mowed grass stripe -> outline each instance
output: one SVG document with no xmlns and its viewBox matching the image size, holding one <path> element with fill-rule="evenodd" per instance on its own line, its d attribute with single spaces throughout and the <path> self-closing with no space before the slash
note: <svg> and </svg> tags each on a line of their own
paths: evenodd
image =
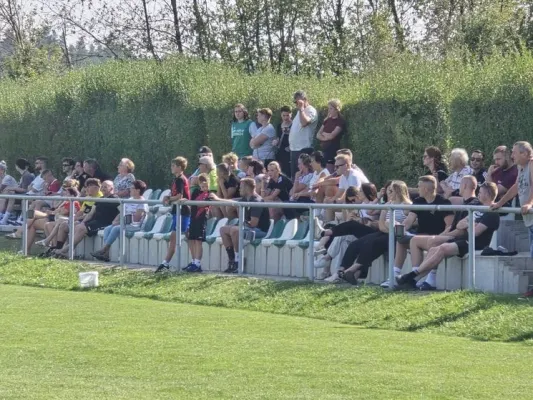
<svg viewBox="0 0 533 400">
<path fill-rule="evenodd" d="M 489 343 L 422 333 L 411 333 L 364 329 L 353 326 L 304 318 L 172 303 L 93 293 L 70 292 L 0 285 L 0 309 L 3 315 L 0 330 L 0 398 L 17 399 L 83 398 L 88 399 L 268 399 L 483 398 L 520 398 L 530 393 L 530 364 L 533 354 L 533 348 L 521 344 Z"/>
</svg>

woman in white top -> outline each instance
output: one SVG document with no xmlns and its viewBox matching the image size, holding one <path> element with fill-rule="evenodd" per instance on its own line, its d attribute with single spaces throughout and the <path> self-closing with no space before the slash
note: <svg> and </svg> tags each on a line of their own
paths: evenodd
<svg viewBox="0 0 533 400">
<path fill-rule="evenodd" d="M 310 182 L 313 177 L 313 169 L 310 156 L 304 153 L 299 156 L 298 161 L 298 170 L 295 176 L 294 184 L 290 192 L 290 201 L 296 201 L 300 198 L 300 194 L 304 194 L 304 198 L 309 190 L 309 186 Z"/>
<path fill-rule="evenodd" d="M 130 196 L 130 190 L 135 180 L 133 173 L 135 167 L 133 162 L 127 158 L 123 158 L 119 164 L 117 168 L 118 174 L 114 180 L 115 194 L 122 198 L 126 198 Z"/>
<path fill-rule="evenodd" d="M 250 141 L 250 146 L 253 150 L 253 157 L 256 159 L 261 161 L 266 167 L 272 161 L 274 161 L 276 154 L 276 148 L 273 144 L 273 142 L 276 137 L 276 130 L 270 122 L 272 115 L 272 111 L 268 108 L 257 109 L 257 121 L 260 125 L 256 131 L 249 130 L 252 137 Z"/>
<path fill-rule="evenodd" d="M 133 232 L 140 231 L 143 221 L 149 210 L 147 203 L 129 203 L 124 204 L 126 221 L 126 232 Z M 119 236 L 120 234 L 120 213 L 114 220 L 111 225 L 104 229 L 104 247 L 99 251 L 91 253 L 91 256 L 99 260 L 105 261 L 109 261 L 110 259 L 109 253 L 112 245 Z M 130 191 L 131 199 L 139 200 L 144 199 L 143 195 L 147 188 L 146 184 L 140 180 L 135 180 L 132 184 Z"/>
<path fill-rule="evenodd" d="M 456 148 L 451 151 L 449 158 L 450 174 L 445 180 L 440 182 L 440 186 L 443 192 L 443 197 L 448 198 L 454 195 L 458 195 L 458 190 L 459 190 L 462 178 L 467 175 L 471 175 L 473 172 L 472 168 L 468 165 L 469 159 L 466 149 Z"/>
<path fill-rule="evenodd" d="M 309 181 L 308 186 L 306 191 L 301 191 L 296 198 L 301 202 L 312 202 L 316 201 L 316 195 L 319 189 L 315 188 L 315 184 L 316 185 L 324 180 L 330 173 L 326 167 L 326 160 L 323 155 L 322 151 L 317 151 L 310 155 L 311 168 L 314 171 Z"/>
<path fill-rule="evenodd" d="M 357 284 L 357 279 L 362 278 L 366 278 L 369 268 L 374 260 L 383 255 L 388 249 L 388 243 L 390 211 L 383 210 L 380 214 L 378 231 L 365 236 L 351 243 L 345 253 L 338 273 L 340 278 L 344 279 L 353 285 Z M 388 204 L 410 204 L 412 203 L 409 197 L 407 185 L 401 181 L 393 181 L 387 190 Z M 394 216 L 395 224 L 402 224 L 407 216 L 407 211 L 397 210 L 393 212 Z"/>
</svg>

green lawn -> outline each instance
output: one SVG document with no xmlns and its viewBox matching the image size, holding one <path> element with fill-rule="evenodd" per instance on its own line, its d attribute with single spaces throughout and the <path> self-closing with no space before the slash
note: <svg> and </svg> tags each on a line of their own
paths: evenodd
<svg viewBox="0 0 533 400">
<path fill-rule="evenodd" d="M 0 398 L 5 399 L 237 399 L 286 399 L 465 398 L 493 399 L 527 398 L 531 393 L 531 366 L 533 347 L 520 344 L 482 342 L 431 334 L 372 330 L 326 321 L 220 308 L 179 304 L 111 295 L 0 285 L 0 308 L 2 315 L 0 329 Z"/>
</svg>

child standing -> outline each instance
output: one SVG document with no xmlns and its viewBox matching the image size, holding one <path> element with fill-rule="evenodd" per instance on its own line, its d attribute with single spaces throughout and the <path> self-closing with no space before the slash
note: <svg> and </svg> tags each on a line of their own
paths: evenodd
<svg viewBox="0 0 533 400">
<path fill-rule="evenodd" d="M 185 199 L 190 199 L 190 195 L 189 182 L 184 173 L 188 163 L 187 159 L 183 157 L 177 157 L 171 161 L 171 172 L 175 177 L 171 185 L 171 196 L 166 196 L 163 200 L 163 204 L 167 205 L 173 202 Z M 177 209 L 176 205 L 172 205 L 172 223 L 170 239 L 166 257 L 158 267 L 155 272 L 159 272 L 170 269 L 169 263 L 174 255 L 176 246 L 176 215 Z M 181 223 L 180 232 L 185 233 L 189 227 L 191 210 L 189 206 L 182 205 L 181 210 Z"/>
<path fill-rule="evenodd" d="M 206 229 L 209 207 L 207 206 L 191 206 L 191 220 L 188 232 L 187 233 L 189 250 L 190 250 L 192 262 L 183 269 L 188 272 L 202 272 L 201 264 L 202 252 L 202 242 L 204 242 L 206 238 Z M 198 177 L 199 189 L 196 189 L 192 194 L 192 200 L 203 201 L 207 201 L 210 195 L 209 188 L 209 178 L 207 174 L 200 174 Z"/>
</svg>

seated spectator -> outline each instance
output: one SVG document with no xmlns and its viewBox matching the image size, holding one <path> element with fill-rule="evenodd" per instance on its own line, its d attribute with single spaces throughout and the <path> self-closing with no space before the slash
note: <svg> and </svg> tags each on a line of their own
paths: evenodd
<svg viewBox="0 0 533 400">
<path fill-rule="evenodd" d="M 450 158 L 450 169 L 452 173 L 444 181 L 440 182 L 440 186 L 442 189 L 444 197 L 447 198 L 458 195 L 461 182 L 461 180 L 464 176 L 472 174 L 472 170 L 468 163 L 468 156 L 465 150 L 460 148 L 456 148 L 451 151 Z"/>
<path fill-rule="evenodd" d="M 284 106 L 280 108 L 281 117 L 281 121 L 276 130 L 277 138 L 273 140 L 273 145 L 277 147 L 276 160 L 280 165 L 283 174 L 287 176 L 291 176 L 290 159 L 289 134 L 292 124 L 292 111 L 290 106 Z"/>
<path fill-rule="evenodd" d="M 241 171 L 240 175 L 238 176 L 240 180 L 241 179 L 248 176 L 248 170 L 250 165 L 253 160 L 252 156 L 246 156 L 239 159 L 239 171 Z"/>
<path fill-rule="evenodd" d="M 249 207 L 245 211 L 245 221 L 244 229 L 245 233 L 252 232 L 255 239 L 260 239 L 265 237 L 270 227 L 270 220 L 267 208 Z M 223 226 L 220 231 L 222 242 L 228 255 L 228 266 L 224 273 L 238 273 L 239 226 Z M 264 200 L 257 194 L 255 189 L 256 185 L 254 180 L 250 178 L 243 178 L 240 183 L 240 191 L 242 198 L 238 201 L 245 202 L 263 202 Z M 215 201 L 230 201 L 232 200 L 219 199 L 216 195 L 212 194 L 210 198 Z"/>
<path fill-rule="evenodd" d="M 316 202 L 317 198 L 318 190 L 317 185 L 330 175 L 330 172 L 325 168 L 326 164 L 326 160 L 323 155 L 322 151 L 316 151 L 310 156 L 311 166 L 313 173 L 306 190 L 299 193 L 298 198 L 301 202 Z"/>
<path fill-rule="evenodd" d="M 133 173 L 135 167 L 133 162 L 127 158 L 123 158 L 117 167 L 118 171 L 118 175 L 115 177 L 114 182 L 115 193 L 118 197 L 123 198 L 127 198 L 131 196 L 131 192 L 130 190 L 135 180 Z"/>
<path fill-rule="evenodd" d="M 267 170 L 267 174 L 262 181 L 261 190 L 261 196 L 264 201 L 269 202 L 289 202 L 290 194 L 293 185 L 292 181 L 286 176 L 282 174 L 280 164 L 274 161 L 269 164 Z M 283 209 L 279 208 L 273 208 L 268 210 L 273 220 L 279 220 L 283 214 Z"/>
<path fill-rule="evenodd" d="M 326 159 L 328 169 L 332 174 L 334 171 L 334 165 L 337 152 L 340 149 L 341 139 L 346 130 L 346 122 L 341 113 L 341 102 L 337 99 L 328 100 L 328 114 L 317 134 L 317 138 L 320 142 L 321 148 Z"/>
<path fill-rule="evenodd" d="M 379 231 L 368 234 L 351 243 L 348 247 L 343 257 L 338 273 L 340 278 L 344 279 L 350 283 L 356 285 L 359 278 L 366 278 L 369 268 L 374 260 L 383 255 L 388 250 L 388 243 L 389 221 L 391 217 L 391 212 L 384 210 L 380 212 L 379 225 Z M 388 204 L 411 204 L 411 200 L 409 199 L 407 185 L 401 181 L 393 181 L 388 190 Z M 392 214 L 396 225 L 404 223 L 407 213 L 400 210 L 395 210 Z"/>
<path fill-rule="evenodd" d="M 187 272 L 202 272 L 201 261 L 203 254 L 202 244 L 206 239 L 206 229 L 208 216 L 210 207 L 206 206 L 191 206 L 191 220 L 187 234 L 186 232 L 187 241 L 192 261 L 183 269 Z M 210 195 L 207 175 L 201 174 L 198 179 L 200 188 L 192 193 L 192 200 L 201 201 L 206 201 L 210 199 Z"/>
<path fill-rule="evenodd" d="M 215 165 L 214 160 L 214 156 L 212 150 L 207 146 L 203 146 L 199 148 L 198 155 L 198 160 L 199 160 L 205 157 L 210 157 L 211 161 L 210 165 Z M 192 191 L 198 189 L 199 187 L 197 179 L 201 172 L 199 165 L 198 165 L 196 170 L 191 174 L 189 178 L 190 190 Z M 216 185 L 217 181 L 216 170 L 214 167 L 209 174 L 210 180 L 210 187 L 212 188 Z M 215 190 L 217 189 L 209 189 L 211 190 Z"/>
<path fill-rule="evenodd" d="M 435 177 L 439 183 L 438 188 L 438 193 L 442 193 L 442 189 L 440 183 L 448 178 L 448 169 L 444 160 L 440 149 L 434 146 L 430 146 L 425 149 L 423 157 L 423 164 L 428 170 L 430 175 Z"/>
<path fill-rule="evenodd" d="M 232 199 L 240 197 L 238 189 L 239 189 L 239 180 L 231 173 L 227 164 L 222 163 L 217 166 L 218 186 L 217 196 L 224 199 Z M 218 218 L 226 217 L 230 219 L 236 218 L 238 217 L 236 208 L 230 207 L 217 207 L 213 206 L 210 210 L 212 216 Z"/>
<path fill-rule="evenodd" d="M 103 171 L 100 166 L 98 162 L 94 159 L 86 159 L 83 164 L 83 171 L 87 174 L 87 178 L 94 178 L 99 180 L 103 184 L 104 181 L 110 181 L 112 180 L 111 176 Z"/>
<path fill-rule="evenodd" d="M 488 182 L 494 182 L 498 188 L 498 195 L 497 200 L 504 196 L 511 187 L 513 186 L 517 179 L 518 171 L 517 167 L 512 163 L 510 152 L 506 146 L 498 146 L 493 153 L 494 164 L 489 167 L 486 180 Z M 505 206 L 511 206 L 512 199 L 507 205 Z"/>
<path fill-rule="evenodd" d="M 305 196 L 309 193 L 309 184 L 313 176 L 313 168 L 311 164 L 311 158 L 307 153 L 302 153 L 298 158 L 298 170 L 295 176 L 295 181 L 289 194 L 290 196 L 290 202 L 307 203 L 313 203 L 309 196 Z M 299 218 L 302 213 L 309 211 L 306 209 L 288 209 L 290 208 L 284 210 L 285 217 L 288 219 Z M 303 194 L 302 198 L 299 194 Z"/>
<path fill-rule="evenodd" d="M 26 159 L 17 159 L 15 163 L 16 170 L 21 174 L 21 178 L 17 186 L 9 186 L 4 189 L 3 194 L 23 194 L 27 193 L 29 188 L 35 177 L 33 173 L 33 169 L 30 164 Z M 11 217 L 15 217 L 13 211 L 15 204 L 21 204 L 20 200 L 17 201 L 13 199 L 5 200 L 7 199 L 0 199 L 0 212 L 4 212 L 0 221 L 0 225 L 7 225 Z"/>
<path fill-rule="evenodd" d="M 335 161 L 335 171 L 340 175 L 339 184 L 339 188 L 336 194 L 331 198 L 325 198 L 324 203 L 342 203 L 344 200 L 345 191 L 349 186 L 353 186 L 360 190 L 362 183 L 368 183 L 369 181 L 361 169 L 355 165 L 352 165 L 352 159 L 347 155 L 341 154 L 336 156 Z M 333 221 L 335 218 L 334 210 L 327 210 L 326 215 L 326 221 Z"/>
<path fill-rule="evenodd" d="M 189 182 L 184 173 L 188 164 L 188 160 L 183 157 L 177 157 L 171 161 L 171 171 L 174 176 L 174 179 L 171 185 L 171 191 L 170 196 L 166 196 L 163 200 L 163 204 L 168 205 L 172 204 L 171 215 L 172 213 L 172 222 L 170 239 L 169 244 L 165 258 L 155 271 L 156 273 L 170 269 L 170 262 L 174 255 L 176 247 L 177 211 L 177 206 L 171 203 L 181 200 L 190 200 L 191 197 L 190 192 Z M 180 207 L 181 211 L 181 221 L 180 232 L 184 233 L 189 229 L 191 210 L 189 206 L 185 205 Z M 203 156 L 201 159 L 210 157 Z"/>
<path fill-rule="evenodd" d="M 468 233 L 468 218 L 465 218 L 458 222 L 455 229 L 461 233 L 448 241 L 435 247 L 430 248 L 426 257 L 419 267 L 413 267 L 413 271 L 395 278 L 399 288 L 411 288 L 416 287 L 417 281 L 426 275 L 432 270 L 436 268 L 443 259 L 454 256 L 463 257 L 468 254 L 469 250 Z M 499 228 L 500 218 L 498 213 L 492 212 L 474 213 L 475 219 L 475 250 L 481 250 L 490 244 L 493 234 Z M 487 206 L 492 206 L 497 195 L 497 186 L 491 181 L 480 187 L 479 195 L 479 199 L 482 205 Z"/>
<path fill-rule="evenodd" d="M 0 192 L 2 192 L 3 193 L 6 188 L 10 187 L 14 187 L 18 186 L 18 184 L 16 180 L 11 175 L 7 174 L 7 166 L 6 162 L 2 160 L 1 162 L 0 160 Z"/>
<path fill-rule="evenodd" d="M 77 173 L 75 167 L 76 165 L 76 161 L 71 158 L 67 157 L 62 159 L 62 175 L 65 175 L 64 180 L 69 179 L 76 179 L 76 175 Z"/>
<path fill-rule="evenodd" d="M 260 185 L 263 180 L 265 176 L 265 168 L 264 164 L 260 161 L 256 160 L 252 160 L 249 164 L 247 171 L 247 177 L 251 177 L 252 178 L 256 181 L 256 185 Z"/>
<path fill-rule="evenodd" d="M 450 211 L 440 211 L 414 210 L 409 212 L 408 216 L 403 224 L 405 235 L 397 240 L 394 265 L 394 270 L 395 276 L 399 276 L 407 255 L 411 240 L 415 238 L 419 235 L 427 235 L 431 236 L 438 235 L 445 231 L 453 222 L 453 213 Z M 433 205 L 437 206 L 448 205 L 452 203 L 437 193 L 437 188 L 438 184 L 436 178 L 431 175 L 419 177 L 418 188 L 419 196 L 413 202 L 414 205 Z M 388 288 L 391 284 L 394 285 L 394 281 L 387 280 L 381 284 L 381 287 Z"/>
<path fill-rule="evenodd" d="M 99 230 L 104 228 L 111 224 L 119 212 L 118 204 L 114 203 L 96 203 L 89 213 L 84 218 L 81 223 L 77 224 L 75 227 L 73 241 L 76 247 L 86 236 L 91 237 L 95 236 Z M 115 199 L 119 197 L 114 192 L 113 182 L 109 180 L 102 183 L 101 190 L 104 195 L 104 198 Z M 53 251 L 57 258 L 67 258 L 69 247 L 67 243 L 61 248 Z M 68 226 L 62 225 L 67 232 L 62 232 L 68 234 Z"/>
<path fill-rule="evenodd" d="M 43 257 L 53 256 L 53 250 L 61 249 L 68 237 L 69 229 L 68 219 L 64 218 L 60 215 L 56 215 L 55 221 L 46 222 L 44 227 L 45 233 L 45 239 L 36 243 L 45 247 L 51 246 L 50 247 L 47 252 L 42 254 Z M 103 193 L 101 191 L 101 184 L 99 180 L 94 178 L 88 178 L 85 184 L 86 192 L 86 196 L 97 198 L 103 197 Z M 76 212 L 74 217 L 75 223 L 81 223 L 91 212 L 95 205 L 95 201 L 84 201 Z M 74 187 L 66 187 L 64 184 L 64 190 L 66 190 L 70 193 L 72 193 L 69 189 Z"/>
<path fill-rule="evenodd" d="M 468 216 L 468 211 L 457 211 L 454 215 L 451 225 L 446 224 L 446 229 L 442 232 L 436 235 L 424 235 L 420 234 L 413 237 L 410 242 L 411 262 L 413 267 L 419 267 L 423 259 L 423 251 L 427 251 L 431 248 L 447 242 L 459 236 L 463 235 L 462 231 L 456 229 L 459 222 Z M 462 204 L 472 206 L 481 204 L 476 196 L 476 190 L 478 186 L 476 178 L 470 174 L 462 178 L 460 189 L 460 194 L 462 197 Z M 427 276 L 426 283 L 423 290 L 431 290 L 431 287 L 436 287 L 436 271 L 431 273 Z"/>
<path fill-rule="evenodd" d="M 125 232 L 135 232 L 140 231 L 144 220 L 149 211 L 148 205 L 145 203 L 127 203 L 123 205 L 125 209 Z M 91 253 L 91 256 L 99 260 L 110 262 L 110 251 L 112 245 L 120 235 L 121 226 L 120 225 L 120 214 L 117 214 L 111 224 L 104 229 L 104 235 L 103 240 L 104 246 L 101 250 Z M 134 180 L 130 189 L 130 199 L 139 200 L 144 200 L 143 195 L 147 188 L 146 183 L 140 180 Z"/>
<path fill-rule="evenodd" d="M 49 210 L 43 213 L 44 212 L 35 211 L 35 215 L 33 219 L 28 219 L 28 224 L 27 253 L 29 254 L 32 246 L 34 242 L 37 230 L 44 230 L 46 238 L 51 234 L 51 230 L 47 229 L 47 225 L 51 226 L 50 221 L 59 221 L 64 222 L 68 221 L 70 210 L 70 201 L 62 201 L 55 210 Z M 78 197 L 79 193 L 76 188 L 70 187 L 65 190 L 65 196 L 74 197 Z M 34 243 L 48 248 L 48 243 L 46 239 Z M 75 212 L 79 212 L 80 208 L 80 205 L 78 201 L 74 201 L 74 208 Z"/>
<path fill-rule="evenodd" d="M 76 161 L 74 169 L 74 174 L 72 178 L 76 179 L 79 183 L 78 189 L 81 193 L 85 186 L 86 181 L 89 177 L 87 173 L 84 170 L 83 164 L 84 164 L 82 160 L 78 160 L 80 161 Z"/>
<path fill-rule="evenodd" d="M 236 154 L 234 153 L 229 153 L 222 156 L 222 162 L 228 165 L 230 173 L 231 173 L 239 179 L 244 178 L 246 175 L 246 169 L 244 170 L 240 170 L 239 167 L 239 160 Z"/>
<path fill-rule="evenodd" d="M 474 150 L 470 158 L 470 165 L 472 172 L 472 174 L 476 179 L 478 183 L 478 190 L 481 185 L 486 181 L 487 171 L 484 167 L 484 153 L 480 150 Z"/>
<path fill-rule="evenodd" d="M 254 133 L 250 132 L 251 134 L 250 146 L 253 150 L 253 157 L 258 160 L 262 161 L 265 166 L 275 159 L 275 146 L 273 145 L 273 141 L 276 136 L 275 130 L 273 126 L 270 122 L 272 115 L 272 111 L 268 108 L 257 109 L 257 121 L 260 125 Z"/>
</svg>

